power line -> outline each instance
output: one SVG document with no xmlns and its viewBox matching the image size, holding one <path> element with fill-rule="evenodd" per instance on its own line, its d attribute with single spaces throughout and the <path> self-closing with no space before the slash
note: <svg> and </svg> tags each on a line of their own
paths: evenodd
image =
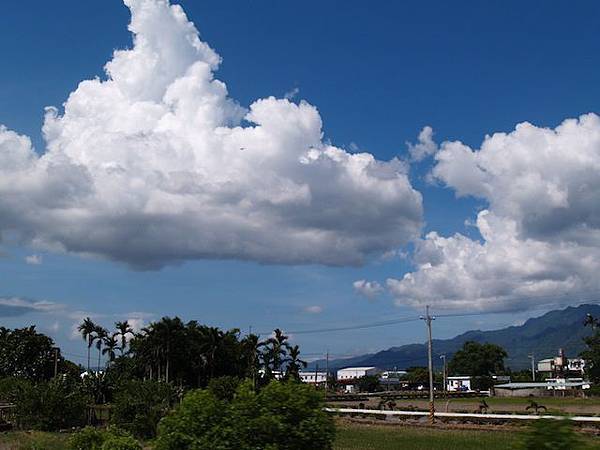
<svg viewBox="0 0 600 450">
<path fill-rule="evenodd" d="M 410 322 L 419 320 L 419 317 L 406 317 L 404 318 L 370 323 L 354 325 L 336 327 L 324 328 L 301 330 L 285 330 L 285 333 L 296 335 L 303 334 L 311 334 L 332 332 L 341 331 L 346 331 L 369 328 L 378 327 Z M 261 334 L 269 334 L 272 332 L 262 332 Z"/>
</svg>

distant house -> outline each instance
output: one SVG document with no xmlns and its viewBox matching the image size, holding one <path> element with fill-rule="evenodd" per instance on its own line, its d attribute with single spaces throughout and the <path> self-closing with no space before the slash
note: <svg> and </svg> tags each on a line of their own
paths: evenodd
<svg viewBox="0 0 600 450">
<path fill-rule="evenodd" d="M 337 381 L 354 380 L 366 376 L 373 375 L 377 375 L 380 371 L 375 367 L 347 367 L 349 368 L 344 368 L 337 371 Z"/>
<path fill-rule="evenodd" d="M 537 370 L 539 373 L 548 375 L 554 377 L 583 376 L 585 369 L 585 360 L 581 358 L 567 358 L 562 349 L 559 349 L 558 356 L 539 360 L 537 366 Z"/>
<path fill-rule="evenodd" d="M 567 394 L 576 396 L 581 394 L 582 391 L 590 388 L 589 382 L 585 382 L 582 378 L 560 378 L 556 379 L 548 379 L 543 382 L 513 382 L 494 386 L 494 395 L 500 397 L 516 397 L 539 396 L 552 396 L 559 392 L 563 395 Z"/>
<path fill-rule="evenodd" d="M 383 380 L 390 379 L 399 379 L 403 377 L 403 376 L 407 374 L 407 372 L 403 370 L 396 370 L 392 371 L 385 371 L 380 374 L 380 378 Z"/>
<path fill-rule="evenodd" d="M 299 375 L 302 382 L 312 384 L 322 384 L 326 383 L 327 379 L 327 372 L 304 371 L 300 371 Z"/>
<path fill-rule="evenodd" d="M 472 377 L 468 376 L 448 376 L 447 379 L 446 390 L 449 392 L 467 391 L 471 391 Z"/>
</svg>

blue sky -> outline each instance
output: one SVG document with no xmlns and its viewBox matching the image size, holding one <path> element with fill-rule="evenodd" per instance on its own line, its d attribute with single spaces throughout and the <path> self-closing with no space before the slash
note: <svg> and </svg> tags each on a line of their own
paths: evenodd
<svg viewBox="0 0 600 450">
<path fill-rule="evenodd" d="M 600 41 L 597 36 L 600 5 L 596 2 L 442 2 L 361 2 L 178 1 L 199 30 L 202 38 L 224 58 L 215 76 L 226 83 L 230 96 L 246 108 L 259 97 L 282 96 L 298 88 L 295 101 L 302 99 L 317 107 L 323 122 L 324 139 L 351 152 L 367 151 L 380 160 L 408 157 L 406 142 L 415 142 L 423 126 L 432 126 L 436 142 L 460 140 L 476 150 L 488 133 L 512 131 L 517 123 L 527 121 L 539 127 L 556 127 L 565 119 L 596 111 L 599 100 Z M 396 306 L 389 291 L 370 301 L 356 293 L 351 284 L 358 279 L 374 280 L 384 285 L 387 278 L 397 278 L 416 268 L 410 258 L 374 259 L 359 267 L 334 267 L 318 264 L 264 264 L 254 261 L 199 259 L 148 271 L 134 270 L 125 263 L 38 248 L 26 241 L 11 238 L 9 232 L 0 257 L 0 296 L 59 303 L 68 311 L 87 311 L 106 324 L 134 311 L 146 320 L 174 314 L 219 326 L 263 331 L 278 327 L 289 330 L 342 326 L 419 315 L 411 305 Z M 61 106 L 80 81 L 104 76 L 102 68 L 116 49 L 130 48 L 129 11 L 120 1 L 65 1 L 51 3 L 25 0 L 5 5 L 0 21 L 0 47 L 4 62 L 0 76 L 0 124 L 31 138 L 38 154 L 46 151 L 41 133 L 44 106 Z M 448 236 L 458 232 L 478 241 L 479 231 L 468 224 L 490 200 L 456 196 L 456 189 L 427 181 L 434 162 L 429 159 L 411 166 L 409 181 L 423 196 L 423 231 Z M 306 353 L 354 354 L 424 340 L 424 324 L 416 322 L 352 332 L 294 336 Z M 72 313 L 50 314 L 40 311 L 0 319 L 8 327 L 37 322 L 73 355 L 84 355 L 82 342 L 72 340 Z M 438 320 L 435 336 L 449 337 L 472 328 L 495 328 L 515 323 L 545 308 L 535 304 L 517 312 Z M 41 264 L 27 264 L 26 256 L 41 255 Z M 323 308 L 319 314 L 305 311 L 311 305 Z"/>
</svg>

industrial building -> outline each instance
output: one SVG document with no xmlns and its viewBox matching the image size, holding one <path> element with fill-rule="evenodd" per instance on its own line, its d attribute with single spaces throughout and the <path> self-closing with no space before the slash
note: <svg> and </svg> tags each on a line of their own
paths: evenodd
<svg viewBox="0 0 600 450">
<path fill-rule="evenodd" d="M 340 381 L 356 379 L 371 375 L 377 375 L 380 371 L 375 367 L 347 367 L 349 368 L 344 368 L 337 371 L 337 377 L 338 381 Z"/>
</svg>

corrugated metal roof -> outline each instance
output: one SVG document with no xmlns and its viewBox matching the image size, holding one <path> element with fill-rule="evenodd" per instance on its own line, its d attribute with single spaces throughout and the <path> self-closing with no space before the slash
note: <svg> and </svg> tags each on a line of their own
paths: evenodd
<svg viewBox="0 0 600 450">
<path fill-rule="evenodd" d="M 550 383 L 544 382 L 516 382 L 512 383 L 501 384 L 493 387 L 497 388 L 516 389 L 541 388 L 569 387 L 582 387 L 583 385 L 587 385 L 590 383 L 582 382 L 570 382 L 558 383 L 554 382 Z"/>
</svg>

